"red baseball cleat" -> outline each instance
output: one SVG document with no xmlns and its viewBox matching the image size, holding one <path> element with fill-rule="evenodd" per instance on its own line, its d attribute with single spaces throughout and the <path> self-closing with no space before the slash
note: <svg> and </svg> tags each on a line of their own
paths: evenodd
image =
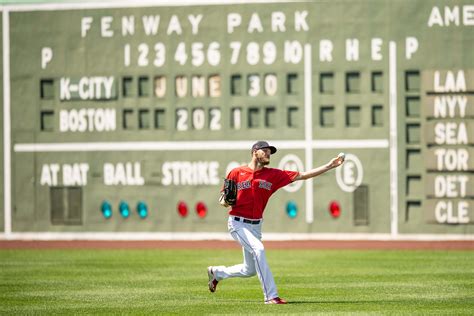
<svg viewBox="0 0 474 316">
<path fill-rule="evenodd" d="M 265 304 L 287 304 L 287 301 L 278 297 L 265 301 Z"/>
<path fill-rule="evenodd" d="M 208 285 L 209 287 L 210 292 L 215 292 L 218 282 L 216 279 L 212 270 L 212 266 L 209 266 L 207 269 L 209 281 Z"/>
</svg>

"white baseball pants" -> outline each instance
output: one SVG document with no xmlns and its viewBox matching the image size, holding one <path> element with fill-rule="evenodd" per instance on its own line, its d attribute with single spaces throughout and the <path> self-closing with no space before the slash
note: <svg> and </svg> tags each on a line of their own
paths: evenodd
<svg viewBox="0 0 474 316">
<path fill-rule="evenodd" d="M 228 267 L 222 266 L 217 266 L 213 267 L 214 275 L 218 281 L 228 278 L 237 277 L 250 277 L 257 274 L 262 286 L 265 301 L 278 297 L 277 289 L 271 272 L 267 262 L 264 247 L 261 241 L 261 234 L 262 220 L 257 224 L 244 223 L 241 217 L 239 222 L 234 219 L 234 216 L 229 216 L 228 227 L 231 236 L 243 247 L 243 263 Z"/>
</svg>

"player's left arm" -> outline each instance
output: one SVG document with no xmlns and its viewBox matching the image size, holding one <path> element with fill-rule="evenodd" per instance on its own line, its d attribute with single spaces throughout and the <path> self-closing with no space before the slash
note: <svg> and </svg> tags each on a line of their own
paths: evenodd
<svg viewBox="0 0 474 316">
<path fill-rule="evenodd" d="M 338 156 L 332 159 L 327 163 L 323 165 L 313 169 L 305 172 L 301 172 L 297 175 L 293 181 L 310 179 L 311 178 L 318 176 L 324 173 L 341 165 L 344 161 L 344 154 L 339 154 Z"/>
<path fill-rule="evenodd" d="M 222 188 L 220 193 L 219 200 L 220 205 L 221 205 L 226 208 L 230 206 L 235 205 L 237 196 L 237 181 L 235 169 L 234 168 L 227 176 L 225 180 L 224 178 L 224 184 Z"/>
</svg>

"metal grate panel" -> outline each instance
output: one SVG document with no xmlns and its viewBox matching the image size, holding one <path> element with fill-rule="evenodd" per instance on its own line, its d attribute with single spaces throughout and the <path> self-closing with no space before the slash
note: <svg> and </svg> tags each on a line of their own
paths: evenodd
<svg viewBox="0 0 474 316">
<path fill-rule="evenodd" d="M 369 212 L 368 189 L 368 185 L 360 185 L 354 192 L 354 225 L 365 225 L 365 226 L 369 225 Z"/>
<path fill-rule="evenodd" d="M 82 214 L 83 210 L 82 203 L 82 187 L 52 187 L 50 190 L 51 221 L 52 225 L 82 225 Z"/>
</svg>

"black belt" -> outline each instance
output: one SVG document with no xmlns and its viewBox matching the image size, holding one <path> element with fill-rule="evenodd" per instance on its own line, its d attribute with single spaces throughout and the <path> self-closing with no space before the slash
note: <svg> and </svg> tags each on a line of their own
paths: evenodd
<svg viewBox="0 0 474 316">
<path fill-rule="evenodd" d="M 237 217 L 233 216 L 234 220 L 238 221 L 242 221 L 243 223 L 252 224 L 258 224 L 262 221 L 260 220 L 251 220 L 244 218 Z"/>
</svg>

